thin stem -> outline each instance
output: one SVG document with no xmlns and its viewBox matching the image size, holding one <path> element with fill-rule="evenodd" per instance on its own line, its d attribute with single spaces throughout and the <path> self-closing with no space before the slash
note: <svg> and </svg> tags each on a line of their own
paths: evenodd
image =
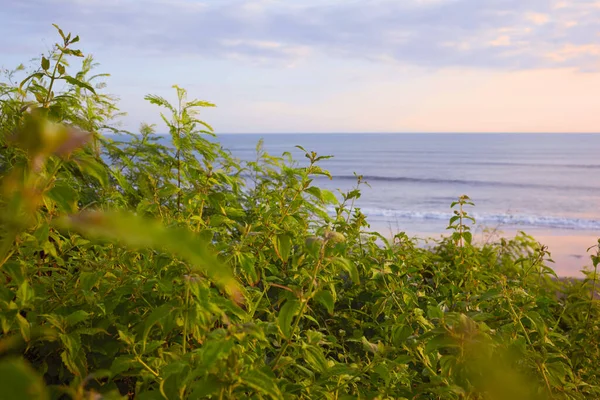
<svg viewBox="0 0 600 400">
<path fill-rule="evenodd" d="M 586 325 L 589 329 L 590 316 L 592 311 L 592 309 L 594 303 L 594 299 L 596 291 L 597 275 L 598 263 L 594 263 L 594 275 L 592 288 L 590 296 L 590 302 L 586 319 Z M 600 256 L 600 246 L 598 252 Z"/>
<path fill-rule="evenodd" d="M 61 50 L 60 56 L 55 64 L 51 77 L 49 86 L 45 101 L 44 100 L 43 108 L 47 108 L 49 104 L 50 98 L 52 91 L 53 85 L 56 79 L 56 74 L 58 66 L 63 58 L 64 52 L 65 51 Z"/>
<path fill-rule="evenodd" d="M 316 278 L 323 259 L 324 253 L 324 249 L 325 243 L 322 244 L 320 256 L 312 272 L 311 278 L 307 292 L 308 296 L 303 298 L 302 305 L 290 332 L 290 335 L 273 362 L 273 370 L 276 370 L 278 367 L 278 363 L 281 358 L 287 349 L 290 345 L 294 334 L 298 327 L 299 323 L 302 318 L 305 311 L 308 305 L 308 302 L 312 295 L 316 282 Z"/>
<path fill-rule="evenodd" d="M 160 380 L 162 380 L 157 372 L 155 371 L 143 361 L 140 357 L 136 355 L 136 361 L 137 361 L 147 370 Z"/>
</svg>

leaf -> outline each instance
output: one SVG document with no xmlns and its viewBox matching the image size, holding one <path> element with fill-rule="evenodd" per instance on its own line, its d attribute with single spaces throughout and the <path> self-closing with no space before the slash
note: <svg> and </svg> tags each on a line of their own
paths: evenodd
<svg viewBox="0 0 600 400">
<path fill-rule="evenodd" d="M 333 260 L 341 266 L 349 275 L 354 284 L 360 284 L 360 279 L 358 269 L 355 263 L 351 261 L 341 257 L 335 257 Z"/>
<path fill-rule="evenodd" d="M 291 247 L 292 242 L 290 236 L 286 234 L 276 235 L 273 239 L 274 246 L 278 257 L 284 262 L 286 262 L 290 255 Z"/>
<path fill-rule="evenodd" d="M 22 81 L 21 82 L 19 86 L 19 89 L 22 89 L 25 84 L 26 83 L 30 80 L 35 79 L 40 79 L 45 76 L 44 75 L 44 74 L 40 72 L 39 72 L 31 74 Z"/>
<path fill-rule="evenodd" d="M 21 359 L 5 359 L 0 362 L 0 386 L 1 390 L 0 397 L 3 399 L 21 399 L 44 400 L 49 399 L 49 395 L 42 379 L 34 369 L 27 363 Z"/>
<path fill-rule="evenodd" d="M 35 296 L 34 292 L 30 285 L 29 285 L 28 281 L 23 281 L 19 287 L 17 291 L 17 303 L 20 307 L 22 309 L 29 307 Z"/>
<path fill-rule="evenodd" d="M 312 195 L 321 201 L 323 201 L 323 197 L 321 191 L 318 187 L 314 186 L 312 186 L 304 190 L 308 193 Z"/>
<path fill-rule="evenodd" d="M 274 399 L 278 400 L 283 398 L 282 392 L 281 393 L 274 377 L 270 376 L 259 370 L 250 370 L 240 376 L 241 381 L 251 388 L 258 392 L 269 396 Z"/>
<path fill-rule="evenodd" d="M 143 98 L 153 104 L 167 108 L 174 114 L 177 113 L 175 109 L 167 100 L 160 96 L 154 95 L 147 95 Z"/>
<path fill-rule="evenodd" d="M 31 329 L 30 324 L 25 317 L 24 318 L 21 314 L 17 314 L 16 316 L 18 325 L 19 325 L 20 331 L 24 341 L 29 342 L 31 338 Z"/>
<path fill-rule="evenodd" d="M 313 346 L 305 346 L 303 349 L 304 353 L 304 357 L 307 363 L 311 365 L 314 368 L 320 373 L 326 372 L 329 366 L 325 357 L 321 349 L 317 347 Z"/>
<path fill-rule="evenodd" d="M 338 200 L 335 194 L 331 191 L 325 189 L 321 189 L 321 193 L 323 201 L 327 204 L 338 204 Z"/>
<path fill-rule="evenodd" d="M 472 240 L 472 233 L 468 231 L 464 232 L 463 233 L 463 237 L 465 241 L 467 244 L 471 244 Z"/>
<path fill-rule="evenodd" d="M 108 175 L 106 167 L 96 159 L 92 156 L 88 154 L 78 155 L 73 161 L 77 164 L 81 172 L 89 175 L 97 179 L 104 188 L 108 185 Z"/>
<path fill-rule="evenodd" d="M 171 314 L 172 310 L 172 306 L 169 304 L 163 304 L 163 305 L 153 310 L 148 317 L 144 318 L 145 322 L 142 336 L 143 348 L 145 348 L 146 343 L 148 335 L 151 329 L 155 324 L 159 322 L 164 318 Z"/>
<path fill-rule="evenodd" d="M 329 314 L 333 314 L 334 306 L 334 298 L 331 292 L 326 290 L 321 290 L 314 295 L 314 299 L 321 304 L 326 308 Z"/>
<path fill-rule="evenodd" d="M 89 91 L 94 94 L 96 94 L 96 93 L 93 87 L 89 85 L 89 84 L 79 80 L 68 75 L 65 75 L 58 79 L 63 79 L 65 80 L 69 83 L 76 86 Z"/>
<path fill-rule="evenodd" d="M 49 60 L 45 57 L 42 57 L 41 64 L 41 68 L 45 71 L 46 71 L 50 68 L 50 64 Z"/>
<path fill-rule="evenodd" d="M 238 261 L 242 270 L 247 276 L 250 282 L 250 283 L 254 283 L 258 281 L 258 276 L 256 271 L 255 264 L 256 260 L 252 254 L 244 253 L 238 253 Z"/>
<path fill-rule="evenodd" d="M 425 347 L 425 353 L 431 353 L 438 350 L 442 348 L 452 347 L 459 347 L 455 340 L 443 334 L 440 334 L 428 341 Z"/>
<path fill-rule="evenodd" d="M 114 359 L 111 365 L 110 370 L 113 375 L 118 375 L 124 372 L 129 370 L 130 368 L 138 366 L 138 364 L 135 360 L 133 355 L 124 355 L 123 356 L 119 356 Z"/>
<path fill-rule="evenodd" d="M 211 395 L 218 394 L 220 388 L 224 385 L 217 378 L 211 375 L 203 379 L 193 382 L 190 388 L 190 393 L 188 397 L 190 399 L 202 399 L 206 398 Z"/>
<path fill-rule="evenodd" d="M 88 318 L 90 314 L 83 310 L 79 310 L 70 314 L 70 315 L 66 317 L 66 321 L 69 327 L 75 325 L 80 322 L 84 321 Z"/>
<path fill-rule="evenodd" d="M 67 230 L 74 230 L 86 236 L 116 240 L 131 248 L 163 248 L 176 255 L 188 261 L 192 267 L 197 269 L 211 279 L 223 290 L 238 303 L 243 303 L 243 297 L 240 285 L 234 277 L 230 268 L 222 264 L 212 252 L 208 250 L 207 244 L 199 239 L 190 231 L 180 228 L 167 228 L 157 221 L 144 219 L 129 213 L 119 212 L 83 212 L 77 215 L 60 219 L 55 222 L 55 226 Z"/>
<path fill-rule="evenodd" d="M 285 304 L 281 308 L 278 315 L 277 320 L 278 326 L 282 333 L 285 339 L 290 339 L 292 332 L 291 328 L 293 319 L 300 309 L 300 302 L 295 299 L 287 300 Z"/>
<path fill-rule="evenodd" d="M 209 341 L 202 345 L 202 364 L 208 371 L 212 368 L 219 359 L 223 359 L 228 357 L 230 353 L 233 348 L 234 342 L 230 339 L 222 339 L 224 340 Z"/>
<path fill-rule="evenodd" d="M 52 25 L 57 29 L 61 37 L 61 38 L 65 39 L 65 37 L 64 33 L 60 27 L 56 24 L 53 23 Z"/>
<path fill-rule="evenodd" d="M 45 195 L 50 199 L 57 205 L 58 209 L 64 213 L 71 213 L 76 211 L 78 207 L 78 194 L 76 190 L 70 185 L 66 182 L 62 180 L 58 180 L 50 190 Z"/>
</svg>

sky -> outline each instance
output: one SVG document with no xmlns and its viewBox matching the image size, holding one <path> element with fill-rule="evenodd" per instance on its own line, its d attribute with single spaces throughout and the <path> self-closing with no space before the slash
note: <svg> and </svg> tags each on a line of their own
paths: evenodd
<svg viewBox="0 0 600 400">
<path fill-rule="evenodd" d="M 214 102 L 218 108 L 204 110 L 203 117 L 218 133 L 351 132 L 600 132 L 600 0 L 158 0 L 0 0 L 0 67 L 12 68 L 49 50 L 58 37 L 51 23 L 80 36 L 80 48 L 101 64 L 97 71 L 111 73 L 106 91 L 120 97 L 119 107 L 128 114 L 120 120 L 124 129 L 136 130 L 141 122 L 160 124 L 159 110 L 142 99 L 150 92 L 174 100 L 173 83 L 186 88 L 190 97 Z"/>
</svg>

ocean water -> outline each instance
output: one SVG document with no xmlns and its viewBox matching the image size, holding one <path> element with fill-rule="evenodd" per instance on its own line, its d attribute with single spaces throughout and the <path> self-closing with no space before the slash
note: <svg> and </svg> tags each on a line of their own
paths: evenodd
<svg viewBox="0 0 600 400">
<path fill-rule="evenodd" d="M 355 203 L 367 216 L 372 226 L 379 230 L 402 231 L 417 235 L 430 235 L 444 232 L 451 214 L 450 205 L 459 195 L 467 194 L 477 205 L 470 211 L 480 225 L 507 231 L 522 230 L 530 232 L 542 231 L 546 234 L 600 236 L 600 134 L 264 134 L 240 134 L 236 135 L 219 135 L 219 141 L 235 156 L 243 160 L 255 160 L 255 147 L 259 139 L 264 139 L 264 147 L 271 155 L 280 155 L 288 150 L 299 160 L 305 160 L 295 144 L 322 155 L 334 155 L 331 159 L 322 161 L 321 166 L 331 172 L 333 179 L 319 178 L 314 182 L 324 188 L 347 190 L 355 184 L 354 173 L 361 174 L 370 186 L 362 188 L 362 197 Z"/>
</svg>

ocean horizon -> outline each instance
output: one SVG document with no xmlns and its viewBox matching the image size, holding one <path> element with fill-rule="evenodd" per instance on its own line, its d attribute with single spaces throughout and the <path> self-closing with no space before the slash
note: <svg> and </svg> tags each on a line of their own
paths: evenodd
<svg viewBox="0 0 600 400">
<path fill-rule="evenodd" d="M 236 157 L 246 161 L 255 159 L 257 142 L 263 138 L 265 150 L 275 157 L 289 151 L 301 164 L 305 158 L 296 145 L 302 146 L 307 150 L 334 157 L 321 162 L 321 166 L 332 174 L 332 179 L 317 177 L 314 184 L 330 190 L 348 190 L 355 185 L 355 173 L 361 175 L 369 185 L 362 186 L 362 195 L 355 203 L 368 218 L 372 228 L 386 234 L 401 232 L 420 237 L 434 237 L 445 233 L 448 220 L 453 215 L 449 205 L 461 195 L 467 194 L 477 205 L 467 210 L 478 220 L 474 230 L 482 233 L 484 228 L 511 235 L 521 230 L 550 242 L 557 270 L 562 275 L 579 276 L 581 267 L 588 265 L 585 250 L 594 244 L 600 232 L 600 146 L 600 135 L 589 133 L 492 133 L 374 133 L 280 134 L 274 133 L 248 134 L 219 134 L 216 139 Z M 570 237 L 571 246 L 564 248 L 565 237 Z M 572 238 L 580 238 L 575 244 Z"/>
</svg>

